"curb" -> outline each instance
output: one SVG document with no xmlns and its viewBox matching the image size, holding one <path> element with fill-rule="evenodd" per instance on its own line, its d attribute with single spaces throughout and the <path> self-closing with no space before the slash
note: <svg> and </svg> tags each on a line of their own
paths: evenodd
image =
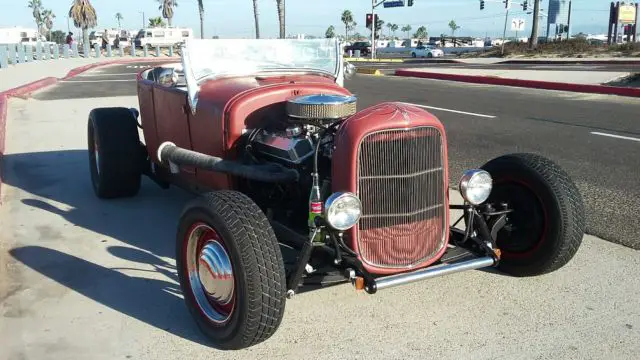
<svg viewBox="0 0 640 360">
<path fill-rule="evenodd" d="M 352 62 L 375 63 L 436 63 L 462 63 L 464 62 L 456 59 L 442 59 L 434 58 L 430 59 L 426 58 L 422 59 L 415 58 L 397 59 L 382 59 L 352 58 L 344 58 L 345 61 Z"/>
<path fill-rule="evenodd" d="M 117 64 L 122 64 L 144 62 L 160 62 L 158 63 L 167 62 L 172 62 L 177 59 L 178 61 L 179 58 L 137 58 L 133 59 L 117 59 L 95 63 L 89 64 L 70 70 L 66 76 L 61 80 L 67 80 L 89 70 L 99 67 Z"/>
<path fill-rule="evenodd" d="M 60 80 L 65 80 L 74 77 L 81 73 L 98 67 L 116 64 L 121 64 L 152 61 L 155 62 L 170 62 L 174 60 L 170 58 L 138 58 L 136 59 L 124 59 L 95 63 L 82 66 L 71 70 L 65 77 L 60 79 L 53 77 L 48 77 L 14 88 L 5 91 L 0 93 L 0 205 L 2 204 L 3 162 L 4 151 L 5 151 L 6 126 L 8 107 L 8 101 L 10 97 L 17 97 L 25 99 L 29 97 L 33 92 L 52 85 L 56 83 Z"/>
<path fill-rule="evenodd" d="M 471 83 L 497 85 L 552 90 L 567 91 L 574 92 L 604 94 L 632 97 L 640 97 L 640 88 L 632 88 L 601 85 L 576 84 L 544 81 L 512 79 L 486 76 L 477 76 L 422 72 L 414 71 L 402 69 L 397 69 L 395 75 L 400 76 L 436 79 Z"/>
<path fill-rule="evenodd" d="M 372 68 L 357 68 L 356 72 L 360 74 L 365 74 L 370 75 L 381 76 L 385 75 L 378 69 Z"/>
<path fill-rule="evenodd" d="M 536 65 L 534 64 L 548 65 L 559 64 L 557 65 L 574 64 L 584 64 L 595 65 L 600 64 L 609 65 L 613 64 L 620 65 L 640 65 L 640 59 L 636 60 L 588 60 L 559 60 L 555 61 L 551 60 L 507 60 L 498 62 L 501 64 L 513 64 Z"/>
</svg>

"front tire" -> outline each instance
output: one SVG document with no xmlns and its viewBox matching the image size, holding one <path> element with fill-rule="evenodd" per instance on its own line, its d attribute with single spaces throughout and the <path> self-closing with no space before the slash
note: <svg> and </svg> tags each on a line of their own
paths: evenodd
<svg viewBox="0 0 640 360">
<path fill-rule="evenodd" d="M 135 196 L 139 191 L 141 184 L 143 150 L 138 133 L 137 120 L 129 108 L 99 108 L 91 111 L 89 115 L 88 126 L 88 147 L 91 178 L 94 191 L 99 198 L 108 199 L 130 197 Z"/>
<path fill-rule="evenodd" d="M 180 219 L 177 237 L 176 259 L 179 278 L 186 305 L 202 332 L 220 349 L 241 349 L 255 345 L 271 337 L 280 325 L 285 309 L 286 281 L 284 264 L 277 240 L 267 218 L 253 201 L 242 193 L 231 191 L 220 191 L 207 194 L 196 199 L 187 205 Z"/>
<path fill-rule="evenodd" d="M 493 190 L 487 202 L 496 204 L 505 203 L 514 211 L 508 215 L 507 224 L 497 234 L 497 245 L 503 254 L 498 268 L 514 276 L 535 276 L 555 271 L 569 262 L 578 250 L 586 228 L 583 200 L 577 188 L 566 172 L 549 159 L 535 154 L 509 154 L 489 161 L 482 168 L 490 173 L 494 181 Z"/>
</svg>

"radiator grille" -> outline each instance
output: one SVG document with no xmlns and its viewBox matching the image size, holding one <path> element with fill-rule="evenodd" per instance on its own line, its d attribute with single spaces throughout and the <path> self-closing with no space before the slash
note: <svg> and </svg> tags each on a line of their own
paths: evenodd
<svg viewBox="0 0 640 360">
<path fill-rule="evenodd" d="M 440 132 L 434 127 L 420 127 L 407 130 L 386 130 L 367 135 L 360 144 L 358 159 L 358 194 L 362 200 L 363 212 L 358 227 L 358 244 L 363 261 L 373 266 L 388 268 L 407 268 L 426 261 L 435 256 L 445 245 L 445 191 L 446 187 L 442 140 Z"/>
</svg>

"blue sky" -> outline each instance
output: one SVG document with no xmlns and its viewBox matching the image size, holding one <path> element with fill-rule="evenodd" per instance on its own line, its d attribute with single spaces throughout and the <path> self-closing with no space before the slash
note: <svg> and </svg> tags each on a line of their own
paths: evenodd
<svg viewBox="0 0 640 360">
<path fill-rule="evenodd" d="M 447 25 L 453 18 L 461 27 L 457 35 L 494 36 L 501 35 L 504 22 L 504 5 L 496 0 L 487 0 L 484 11 L 479 10 L 479 0 L 414 0 L 414 7 L 384 9 L 380 6 L 377 11 L 382 20 L 400 25 L 411 24 L 414 30 L 424 24 L 432 37 L 449 31 Z M 322 36 L 329 25 L 334 25 L 341 34 L 345 30 L 340 20 L 340 14 L 345 8 L 352 11 L 359 25 L 357 31 L 363 34 L 370 33 L 364 26 L 365 13 L 370 12 L 371 0 L 286 0 L 287 10 L 287 34 L 303 33 Z M 205 0 L 205 35 L 238 38 L 254 36 L 252 0 Z M 160 15 L 156 0 L 91 0 L 98 14 L 98 28 L 118 27 L 114 16 L 117 11 L 124 15 L 123 28 L 138 29 L 142 26 L 142 11 L 148 17 Z M 608 17 L 609 0 L 573 0 L 572 26 L 573 32 L 606 33 Z M 23 26 L 35 27 L 27 0 L 0 0 L 4 2 L 0 16 L 0 27 Z M 199 35 L 199 20 L 196 0 L 177 0 L 179 5 L 175 12 L 174 25 L 191 27 Z M 278 32 L 276 0 L 259 0 L 262 37 L 276 37 Z M 72 0 L 42 0 L 44 7 L 52 9 L 56 16 L 54 29 L 67 30 L 66 17 Z M 530 32 L 531 15 L 522 14 L 521 9 L 513 15 L 527 19 L 527 32 Z M 542 0 L 542 8 L 547 9 L 547 0 Z M 529 0 L 529 7 L 532 8 L 532 0 Z"/>
</svg>

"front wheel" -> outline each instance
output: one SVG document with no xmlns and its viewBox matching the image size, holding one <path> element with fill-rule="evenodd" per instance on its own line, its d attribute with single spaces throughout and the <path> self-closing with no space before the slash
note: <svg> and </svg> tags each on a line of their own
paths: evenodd
<svg viewBox="0 0 640 360">
<path fill-rule="evenodd" d="M 240 349 L 255 345 L 271 337 L 280 325 L 285 309 L 286 282 L 284 264 L 277 240 L 268 220 L 254 202 L 242 193 L 231 191 L 221 191 L 207 194 L 192 201 L 185 209 L 180 219 L 177 236 L 176 261 L 180 283 L 188 309 L 203 333 L 220 349 Z"/>
<path fill-rule="evenodd" d="M 411 54 L 412 58 L 416 58 L 417 56 L 418 55 L 414 52 Z"/>
<path fill-rule="evenodd" d="M 494 181 L 493 190 L 487 202 L 497 204 L 505 203 L 514 211 L 507 216 L 507 223 L 497 234 L 497 245 L 502 254 L 499 269 L 516 276 L 533 276 L 548 273 L 559 269 L 571 260 L 580 246 L 585 230 L 585 218 L 583 200 L 577 188 L 566 172 L 549 159 L 535 154 L 509 154 L 489 161 L 482 168 L 490 173 Z"/>
</svg>

